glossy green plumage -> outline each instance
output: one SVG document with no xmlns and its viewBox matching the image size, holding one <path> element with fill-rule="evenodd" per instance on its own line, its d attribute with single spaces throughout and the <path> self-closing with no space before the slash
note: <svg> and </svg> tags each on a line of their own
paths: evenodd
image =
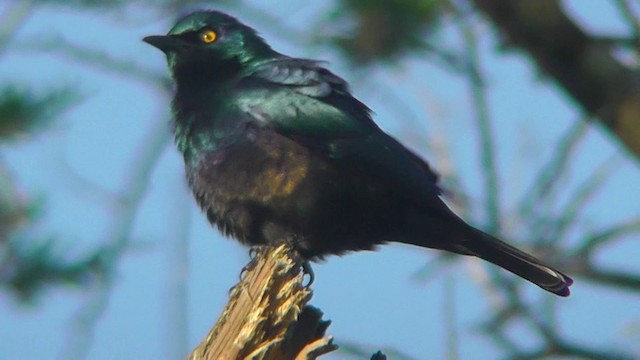
<svg viewBox="0 0 640 360">
<path fill-rule="evenodd" d="M 144 39 L 165 52 L 177 88 L 173 105 L 176 144 L 184 156 L 188 181 L 197 201 L 211 222 L 227 234 L 248 245 L 268 245 L 288 242 L 304 256 L 311 259 L 365 249 L 390 241 L 400 242 L 477 256 L 501 266 L 550 291 L 562 296 L 568 295 L 571 279 L 524 253 L 466 224 L 441 201 L 436 175 L 425 162 L 378 128 L 371 118 L 369 108 L 352 96 L 346 82 L 315 61 L 288 57 L 273 50 L 252 29 L 226 14 L 210 11 L 194 13 L 180 20 L 167 36 L 152 36 Z M 200 41 L 200 31 L 213 30 L 217 35 L 214 43 Z"/>
</svg>

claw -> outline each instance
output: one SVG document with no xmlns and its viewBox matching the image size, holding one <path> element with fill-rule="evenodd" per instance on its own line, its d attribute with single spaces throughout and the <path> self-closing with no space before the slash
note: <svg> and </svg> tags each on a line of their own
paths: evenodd
<svg viewBox="0 0 640 360">
<path fill-rule="evenodd" d="M 313 270 L 309 261 L 304 261 L 302 265 L 303 275 L 309 275 L 309 279 L 308 283 L 303 286 L 307 288 L 312 285 L 315 279 L 315 275 Z"/>
<path fill-rule="evenodd" d="M 250 268 L 252 264 L 253 260 L 252 260 L 242 268 L 240 273 L 239 276 L 239 281 L 242 281 L 244 277 Z"/>
</svg>

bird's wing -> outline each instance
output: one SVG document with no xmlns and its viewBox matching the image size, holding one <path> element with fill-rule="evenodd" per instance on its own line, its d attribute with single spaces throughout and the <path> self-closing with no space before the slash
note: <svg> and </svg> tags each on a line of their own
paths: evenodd
<svg viewBox="0 0 640 360">
<path fill-rule="evenodd" d="M 379 130 L 371 118 L 369 108 L 350 94 L 346 81 L 321 66 L 319 62 L 311 60 L 282 57 L 261 64 L 250 70 L 250 74 L 243 79 L 238 87 L 238 106 L 257 120 L 276 128 L 280 131 L 299 135 L 308 134 L 317 137 L 328 136 L 330 137 L 360 135 Z"/>
<path fill-rule="evenodd" d="M 324 68 L 317 61 L 284 57 L 259 65 L 241 82 L 237 106 L 257 123 L 270 128 L 310 148 L 317 149 L 330 158 L 352 162 L 369 172 L 371 176 L 384 178 L 392 185 L 402 187 L 400 191 L 419 197 L 419 193 L 429 197 L 441 194 L 441 189 L 437 186 L 438 176 L 426 162 L 377 127 L 370 115 L 370 109 L 351 95 L 346 81 Z"/>
</svg>

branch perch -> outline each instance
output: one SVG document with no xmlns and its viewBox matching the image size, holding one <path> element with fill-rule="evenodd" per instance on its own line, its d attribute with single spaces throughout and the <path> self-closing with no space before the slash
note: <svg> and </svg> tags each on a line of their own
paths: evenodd
<svg viewBox="0 0 640 360">
<path fill-rule="evenodd" d="M 292 359 L 301 360 L 314 359 L 338 348 L 332 342 L 332 338 L 324 335 L 331 321 L 322 321 L 322 312 L 314 307 L 306 305 L 312 296 L 312 291 L 303 285 L 302 258 L 285 244 L 278 247 L 265 247 L 258 250 L 255 257 L 244 270 L 244 275 L 239 283 L 231 290 L 229 301 L 214 327 L 200 344 L 189 356 L 189 360 L 230 359 Z"/>
</svg>

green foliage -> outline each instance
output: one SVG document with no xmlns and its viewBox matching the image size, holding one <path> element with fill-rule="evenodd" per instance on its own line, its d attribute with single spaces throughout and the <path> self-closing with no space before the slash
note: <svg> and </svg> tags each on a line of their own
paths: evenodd
<svg viewBox="0 0 640 360">
<path fill-rule="evenodd" d="M 31 235 L 30 231 L 37 222 L 40 208 L 39 204 L 22 191 L 0 157 L 0 285 L 15 295 L 22 301 L 33 301 L 44 287 L 59 284 L 85 284 L 95 273 L 97 256 L 93 255 L 81 260 L 72 261 L 64 260 L 54 249 L 56 243 L 52 240 L 43 240 Z M 27 88 L 15 85 L 5 85 L 0 91 L 0 143 L 25 137 L 48 126 L 60 113 L 76 103 L 79 97 L 76 92 L 68 88 L 49 91 L 43 94 L 36 94 Z"/>
<path fill-rule="evenodd" d="M 53 286 L 63 285 L 79 287 L 91 284 L 101 272 L 99 253 L 92 254 L 83 259 L 71 261 L 64 260 L 64 258 L 56 248 L 56 241 L 52 239 L 40 240 L 17 236 L 4 246 L 3 258 L 0 258 L 0 282 L 10 289 L 22 302 L 33 302 L 44 289 Z"/>
<path fill-rule="evenodd" d="M 66 109 L 78 99 L 77 93 L 67 88 L 51 91 L 42 95 L 37 95 L 25 88 L 14 85 L 7 85 L 0 90 L 0 141 L 6 141 L 22 135 L 36 131 L 41 129 L 64 110 Z"/>
<path fill-rule="evenodd" d="M 15 191 L 13 181 L 6 170 L 0 165 L 0 246 L 9 233 L 14 231 L 29 218 L 31 212 L 24 202 Z"/>
<path fill-rule="evenodd" d="M 40 202 L 29 199 L 26 195 L 19 191 L 16 184 L 0 162 L 0 286 L 8 290 L 22 302 L 33 302 L 45 288 L 62 284 L 79 286 L 90 283 L 100 269 L 98 253 L 90 255 L 83 259 L 70 261 L 64 258 L 56 247 L 57 242 L 51 239 L 43 240 L 31 234 L 31 230 L 38 221 L 42 206 Z"/>
<path fill-rule="evenodd" d="M 351 16 L 356 23 L 352 33 L 344 36 L 335 36 L 331 41 L 350 59 L 355 62 L 391 61 L 406 55 L 411 52 L 425 48 L 425 41 L 435 30 L 439 23 L 442 13 L 442 0 L 341 0 L 336 9 L 336 14 Z"/>
</svg>

